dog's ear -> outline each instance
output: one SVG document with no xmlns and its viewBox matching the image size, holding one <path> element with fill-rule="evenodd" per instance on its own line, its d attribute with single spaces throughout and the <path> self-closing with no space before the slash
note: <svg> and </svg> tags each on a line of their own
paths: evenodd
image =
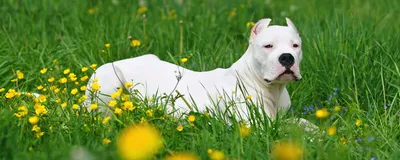
<svg viewBox="0 0 400 160">
<path fill-rule="evenodd" d="M 268 26 L 271 21 L 271 19 L 269 18 L 264 18 L 266 19 L 262 19 L 257 22 L 254 26 L 251 31 L 250 42 L 252 42 L 255 37 L 264 29 L 268 27 Z"/>
<path fill-rule="evenodd" d="M 288 18 L 286 18 L 286 21 L 289 28 L 291 28 L 298 33 L 299 33 L 296 28 L 292 21 Z"/>
</svg>

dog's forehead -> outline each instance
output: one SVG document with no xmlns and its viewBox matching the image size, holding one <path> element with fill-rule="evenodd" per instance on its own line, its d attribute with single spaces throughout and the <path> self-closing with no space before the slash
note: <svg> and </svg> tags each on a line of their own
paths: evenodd
<svg viewBox="0 0 400 160">
<path fill-rule="evenodd" d="M 277 26 L 273 25 L 275 26 L 270 26 L 266 28 L 261 31 L 256 39 L 257 42 L 263 43 L 267 41 L 293 41 L 297 43 L 301 43 L 301 39 L 296 31 L 289 27 L 285 26 Z"/>
</svg>

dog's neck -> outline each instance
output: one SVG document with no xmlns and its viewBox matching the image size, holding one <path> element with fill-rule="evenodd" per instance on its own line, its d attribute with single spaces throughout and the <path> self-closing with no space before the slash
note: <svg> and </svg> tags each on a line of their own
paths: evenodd
<svg viewBox="0 0 400 160">
<path fill-rule="evenodd" d="M 261 65 L 256 61 L 254 57 L 254 53 L 252 44 L 250 44 L 244 55 L 230 67 L 230 70 L 236 73 L 246 88 L 247 90 L 251 89 L 257 93 L 258 97 L 260 97 L 264 106 L 266 113 L 269 113 L 270 118 L 274 117 L 277 111 L 277 104 L 283 91 L 285 87 L 286 83 L 273 83 L 275 82 L 269 83 L 265 82 L 263 76 L 261 69 Z"/>
</svg>

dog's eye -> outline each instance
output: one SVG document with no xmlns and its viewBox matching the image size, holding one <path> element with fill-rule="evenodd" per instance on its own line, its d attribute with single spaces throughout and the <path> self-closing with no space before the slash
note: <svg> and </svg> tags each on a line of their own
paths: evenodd
<svg viewBox="0 0 400 160">
<path fill-rule="evenodd" d="M 297 44 L 293 44 L 294 49 L 295 48 L 298 48 L 300 46 Z"/>
<path fill-rule="evenodd" d="M 268 48 L 272 48 L 274 46 L 270 44 L 266 45 L 263 47 Z"/>
</svg>

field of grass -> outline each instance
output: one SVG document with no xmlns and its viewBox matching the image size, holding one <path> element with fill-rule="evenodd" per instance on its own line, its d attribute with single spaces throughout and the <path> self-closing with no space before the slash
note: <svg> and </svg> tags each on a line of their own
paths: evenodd
<svg viewBox="0 0 400 160">
<path fill-rule="evenodd" d="M 117 140 L 122 129 L 133 123 L 152 123 L 163 136 L 163 147 L 151 159 L 161 159 L 176 152 L 186 151 L 199 156 L 203 159 L 211 159 L 208 149 L 224 154 L 226 159 L 272 159 L 273 155 L 285 154 L 301 159 L 400 159 L 400 34 L 400 22 L 398 16 L 400 12 L 400 0 L 367 1 L 353 0 L 309 0 L 305 1 L 285 0 L 205 0 L 177 1 L 148 0 L 143 6 L 135 0 L 69 0 L 58 1 L 52 0 L 1 0 L 0 6 L 0 159 L 77 159 L 80 155 L 86 159 L 119 159 Z M 227 125 L 225 121 L 199 113 L 190 113 L 195 116 L 194 122 L 189 122 L 185 114 L 181 120 L 167 117 L 156 98 L 141 100 L 131 96 L 135 111 L 123 110 L 120 115 L 115 115 L 108 121 L 98 115 L 74 108 L 84 93 L 79 87 L 86 85 L 82 77 L 93 73 L 92 64 L 99 66 L 105 63 L 150 53 L 156 54 L 160 59 L 178 64 L 181 58 L 190 57 L 185 65 L 189 69 L 201 71 L 228 67 L 240 57 L 247 48 L 250 28 L 246 24 L 267 17 L 272 19 L 272 24 L 285 25 L 285 17 L 289 17 L 297 26 L 303 41 L 302 82 L 288 84 L 293 107 L 282 118 L 303 117 L 320 127 L 320 133 L 308 133 L 299 128 L 277 120 L 269 127 L 266 122 L 264 127 L 252 126 L 249 135 L 242 135 L 238 124 Z M 294 150 L 288 147 L 275 150 L 276 143 L 287 141 L 299 144 Z M 27 94 L 17 95 L 21 91 L 41 93 L 47 97 L 36 101 Z M 314 112 L 325 107 L 330 114 L 325 118 L 317 118 Z M 131 40 L 140 40 L 140 46 L 132 46 Z M 62 73 L 68 69 L 77 76 Z M 181 28 L 183 33 L 182 48 L 180 48 Z M 59 83 L 64 76 L 69 82 Z M 40 119 L 36 125 L 34 118 L 35 114 Z M 82 72 L 82 67 L 89 67 L 88 71 Z M 39 72 L 44 68 L 48 68 L 45 74 Z M 75 87 L 78 93 L 71 94 Z M 47 80 L 54 76 L 54 82 Z M 182 132 L 176 129 L 182 125 Z M 72 82 L 75 77 L 78 83 Z M 331 132 L 334 127 L 337 133 Z"/>
</svg>

